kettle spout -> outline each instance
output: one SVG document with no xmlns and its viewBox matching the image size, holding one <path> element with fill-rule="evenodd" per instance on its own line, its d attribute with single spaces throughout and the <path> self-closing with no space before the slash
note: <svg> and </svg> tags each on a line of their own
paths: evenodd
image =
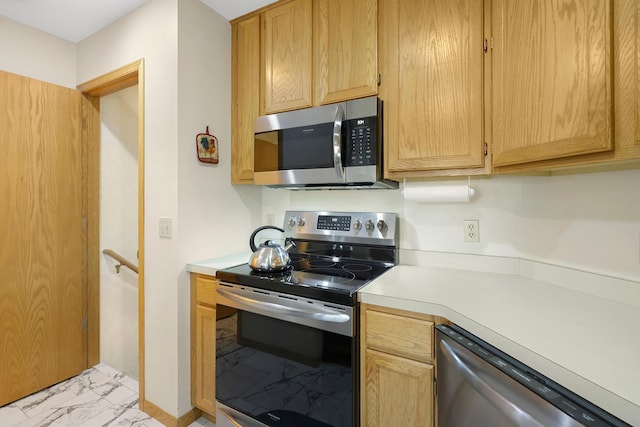
<svg viewBox="0 0 640 427">
<path fill-rule="evenodd" d="M 286 238 L 284 242 L 285 244 L 284 248 L 283 249 L 288 252 L 288 251 L 296 246 L 295 242 L 290 238 Z"/>
</svg>

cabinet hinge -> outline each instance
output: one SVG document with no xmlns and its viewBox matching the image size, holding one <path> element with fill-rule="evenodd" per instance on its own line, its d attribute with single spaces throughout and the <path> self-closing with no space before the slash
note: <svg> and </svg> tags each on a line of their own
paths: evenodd
<svg viewBox="0 0 640 427">
<path fill-rule="evenodd" d="M 488 155 L 488 145 L 485 141 L 484 146 L 484 154 L 485 156 Z"/>
<path fill-rule="evenodd" d="M 86 231 L 87 227 L 87 218 L 85 217 L 84 216 L 81 220 L 81 229 L 82 231 Z"/>
<path fill-rule="evenodd" d="M 86 317 L 83 317 L 82 320 L 81 327 L 83 332 L 85 332 L 87 329 L 87 321 Z"/>
<path fill-rule="evenodd" d="M 86 118 L 83 118 L 82 121 L 82 130 L 87 130 L 87 122 Z"/>
<path fill-rule="evenodd" d="M 437 396 L 437 380 L 438 379 L 434 378 L 433 383 L 433 395 L 436 396 Z"/>
<path fill-rule="evenodd" d="M 377 77 L 377 85 L 379 86 L 381 83 L 381 74 L 378 74 Z"/>
<path fill-rule="evenodd" d="M 486 53 L 487 52 L 489 47 L 488 44 L 488 39 L 486 38 L 484 38 L 483 43 L 483 51 Z"/>
</svg>

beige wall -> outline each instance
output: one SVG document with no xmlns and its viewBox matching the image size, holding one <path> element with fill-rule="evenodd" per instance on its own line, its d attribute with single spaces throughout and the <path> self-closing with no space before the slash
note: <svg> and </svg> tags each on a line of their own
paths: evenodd
<svg viewBox="0 0 640 427">
<path fill-rule="evenodd" d="M 245 250 L 249 231 L 260 218 L 260 189 L 230 186 L 230 27 L 227 21 L 197 0 L 153 0 L 78 44 L 77 63 L 78 82 L 86 81 L 141 58 L 145 64 L 145 348 L 145 398 L 173 416 L 180 416 L 190 410 L 189 357 L 189 298 L 188 275 L 184 267 L 187 262 Z M 198 163 L 195 150 L 195 135 L 204 131 L 207 124 L 220 141 L 220 164 L 214 166 Z M 173 239 L 159 238 L 158 221 L 161 216 L 173 218 Z"/>
<path fill-rule="evenodd" d="M 0 69 L 6 71 L 55 84 L 72 88 L 76 88 L 76 77 L 75 73 L 76 59 L 76 44 L 33 28 L 0 16 Z"/>
<path fill-rule="evenodd" d="M 470 203 L 421 203 L 405 202 L 399 190 L 387 191 L 311 191 L 263 190 L 263 220 L 273 214 L 276 224 L 282 224 L 284 209 L 374 210 L 395 212 L 400 215 L 401 248 L 415 250 L 522 258 L 640 282 L 640 169 L 629 170 L 560 176 L 496 176 L 488 179 L 472 178 L 471 182 L 477 193 Z M 478 219 L 480 223 L 480 243 L 464 243 L 462 221 L 466 219 Z M 465 177 L 460 184 L 467 184 Z"/>
<path fill-rule="evenodd" d="M 230 182 L 231 96 L 230 92 L 231 44 L 231 30 L 229 22 L 198 0 L 179 0 L 178 21 L 178 199 L 177 208 L 179 223 L 178 256 L 175 261 L 178 269 L 178 366 L 179 412 L 183 413 L 190 408 L 189 309 L 189 284 L 185 264 L 194 261 L 248 250 L 248 233 L 260 222 L 261 189 L 251 186 L 232 186 Z M 195 140 L 196 134 L 205 132 L 206 126 L 217 137 L 219 145 L 219 163 L 215 165 L 202 163 L 197 160 Z"/>
</svg>

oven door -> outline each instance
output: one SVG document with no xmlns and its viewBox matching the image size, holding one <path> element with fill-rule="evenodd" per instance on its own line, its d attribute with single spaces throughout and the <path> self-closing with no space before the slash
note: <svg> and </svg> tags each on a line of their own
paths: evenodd
<svg viewBox="0 0 640 427">
<path fill-rule="evenodd" d="M 217 426 L 350 427 L 355 426 L 357 391 L 357 363 L 358 351 L 355 335 L 355 323 L 353 308 L 231 284 L 223 283 L 218 287 L 218 309 L 230 314 L 217 320 L 216 359 Z"/>
</svg>

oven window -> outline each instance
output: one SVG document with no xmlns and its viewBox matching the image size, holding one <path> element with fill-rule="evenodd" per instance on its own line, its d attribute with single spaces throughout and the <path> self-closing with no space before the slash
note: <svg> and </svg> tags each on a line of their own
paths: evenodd
<svg viewBox="0 0 640 427">
<path fill-rule="evenodd" d="M 216 363 L 216 399 L 222 403 L 246 414 L 269 426 L 344 427 L 353 425 L 353 353 L 352 338 L 239 310 L 230 316 L 217 320 Z"/>
</svg>

